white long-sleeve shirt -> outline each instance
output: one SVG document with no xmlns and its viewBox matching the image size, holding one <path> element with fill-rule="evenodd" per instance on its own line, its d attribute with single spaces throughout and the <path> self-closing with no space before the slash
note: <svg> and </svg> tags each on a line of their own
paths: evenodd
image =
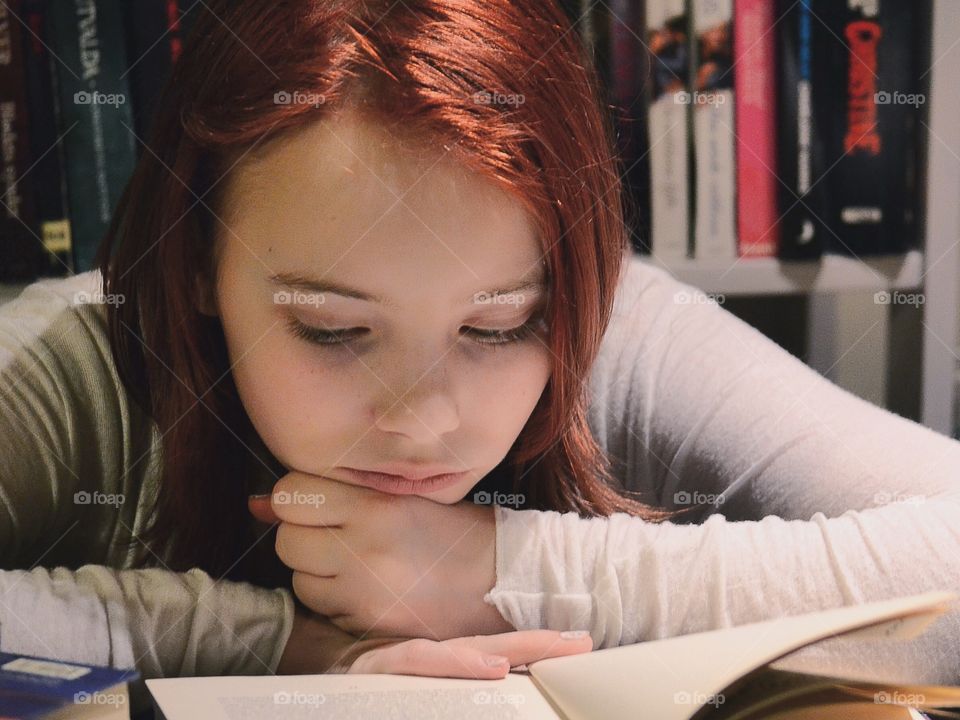
<svg viewBox="0 0 960 720">
<path fill-rule="evenodd" d="M 960 442 L 869 403 L 836 386 L 696 290 L 635 259 L 629 264 L 591 381 L 590 423 L 625 489 L 640 492 L 642 501 L 670 508 L 697 506 L 687 519 L 654 525 L 620 513 L 608 519 L 580 519 L 577 515 L 497 508 L 497 582 L 486 598 L 516 628 L 589 628 L 597 648 L 697 632 L 936 589 L 960 590 Z M 921 638 L 882 648 L 838 640 L 800 652 L 790 660 L 797 669 L 843 668 L 861 674 L 960 684 L 960 611 L 943 615 Z"/>
<path fill-rule="evenodd" d="M 960 443 L 871 405 L 832 385 L 755 330 L 663 271 L 634 258 L 626 265 L 612 321 L 591 378 L 590 426 L 613 461 L 618 480 L 650 503 L 674 507 L 690 501 L 703 507 L 696 522 L 653 524 L 625 516 L 586 520 L 567 514 L 497 509 L 497 581 L 487 598 L 517 628 L 589 628 L 597 648 L 680 634 L 868 600 L 960 586 Z M 177 574 L 160 568 L 134 569 L 117 540 L 143 529 L 156 485 L 158 438 L 156 428 L 128 399 L 113 367 L 101 305 L 78 302 L 77 292 L 99 293 L 101 277 L 94 271 L 66 279 L 38 281 L 0 311 L 0 584 L 0 649 L 125 667 L 134 663 L 143 676 L 273 673 L 292 627 L 293 603 L 289 589 L 213 580 L 200 570 Z M 960 623 L 952 613 L 926 635 L 917 657 L 954 682 L 960 665 Z M 75 492 L 125 496 L 117 505 L 75 502 Z M 269 491 L 275 478 L 264 476 L 259 492 Z"/>
</svg>

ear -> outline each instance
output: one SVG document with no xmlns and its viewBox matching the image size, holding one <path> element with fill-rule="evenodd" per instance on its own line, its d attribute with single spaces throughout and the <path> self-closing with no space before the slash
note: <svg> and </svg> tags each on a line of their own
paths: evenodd
<svg viewBox="0 0 960 720">
<path fill-rule="evenodd" d="M 212 317 L 219 317 L 219 312 L 214 285 L 208 278 L 205 272 L 198 272 L 194 278 L 194 292 L 197 307 L 200 313 Z"/>
</svg>

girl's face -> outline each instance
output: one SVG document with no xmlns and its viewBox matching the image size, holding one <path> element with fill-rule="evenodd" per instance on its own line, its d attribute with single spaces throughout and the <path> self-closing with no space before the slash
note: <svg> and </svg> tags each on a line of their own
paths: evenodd
<svg viewBox="0 0 960 720">
<path fill-rule="evenodd" d="M 221 317 L 236 387 L 252 422 L 267 447 L 286 468 L 356 484 L 366 483 L 350 469 L 412 475 L 467 471 L 455 484 L 432 490 L 409 485 L 406 490 L 443 503 L 457 502 L 504 458 L 535 407 L 553 367 L 544 329 L 537 321 L 546 299 L 540 247 L 532 222 L 519 203 L 498 188 L 455 164 L 443 151 L 425 153 L 409 147 L 356 116 L 348 113 L 309 126 L 276 142 L 262 157 L 243 159 L 229 174 L 219 234 L 215 301 L 204 310 Z"/>
</svg>

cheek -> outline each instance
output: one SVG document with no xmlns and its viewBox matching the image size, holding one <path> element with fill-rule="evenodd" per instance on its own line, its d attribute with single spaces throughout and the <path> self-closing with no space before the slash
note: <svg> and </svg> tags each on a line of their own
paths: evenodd
<svg viewBox="0 0 960 720">
<path fill-rule="evenodd" d="M 510 445 L 523 428 L 536 405 L 550 376 L 552 368 L 549 351 L 538 343 L 536 347 L 528 347 L 512 356 L 496 357 L 487 361 L 484 370 L 479 374 L 471 393 L 475 403 L 470 414 L 475 418 L 488 418 L 482 423 L 486 428 L 481 431 L 497 438 L 500 444 Z"/>
<path fill-rule="evenodd" d="M 306 469 L 319 458 L 326 457 L 330 448 L 343 447 L 343 429 L 350 426 L 349 418 L 357 413 L 357 394 L 348 392 L 337 370 L 328 370 L 321 359 L 311 356 L 310 351 L 278 325 L 271 330 L 251 349 L 240 357 L 232 371 L 239 395 L 254 427 L 272 454 L 288 468 Z"/>
</svg>

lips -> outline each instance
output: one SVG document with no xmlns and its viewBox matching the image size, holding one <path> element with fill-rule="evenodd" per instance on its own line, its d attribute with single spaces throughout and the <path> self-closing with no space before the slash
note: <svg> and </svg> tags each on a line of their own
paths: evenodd
<svg viewBox="0 0 960 720">
<path fill-rule="evenodd" d="M 399 479 L 421 481 L 440 476 L 458 474 L 466 471 L 461 469 L 439 466 L 425 466 L 393 465 L 368 469 L 346 468 L 344 469 L 368 473 L 376 473 L 382 475 L 394 476 Z"/>
<path fill-rule="evenodd" d="M 365 471 L 345 467 L 340 468 L 350 474 L 350 480 L 359 484 L 388 494 L 419 494 L 435 492 L 451 487 L 461 482 L 470 475 L 465 471 L 452 473 L 436 474 L 414 479 L 398 474 L 387 474 L 376 471 Z"/>
</svg>

